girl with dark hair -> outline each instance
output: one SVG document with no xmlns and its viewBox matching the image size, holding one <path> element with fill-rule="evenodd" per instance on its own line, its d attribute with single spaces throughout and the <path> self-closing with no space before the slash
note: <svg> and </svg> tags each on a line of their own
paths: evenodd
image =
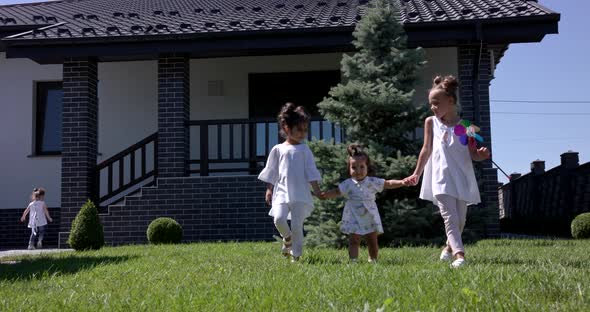
<svg viewBox="0 0 590 312">
<path fill-rule="evenodd" d="M 278 121 L 284 142 L 276 145 L 270 151 L 266 165 L 257 178 L 267 183 L 267 188 L 265 196 L 266 203 L 271 206 L 269 215 L 273 217 L 275 226 L 283 238 L 282 252 L 286 257 L 291 256 L 292 263 L 298 261 L 302 253 L 303 241 L 303 222 L 311 213 L 313 209 L 313 200 L 310 190 L 310 183 L 315 196 L 320 196 L 319 182 L 321 178 L 311 151 L 304 141 L 307 135 L 310 116 L 302 106 L 296 106 L 291 103 L 286 103 L 282 108 L 278 116 Z M 287 219 L 291 219 L 291 227 L 287 224 Z"/>
</svg>

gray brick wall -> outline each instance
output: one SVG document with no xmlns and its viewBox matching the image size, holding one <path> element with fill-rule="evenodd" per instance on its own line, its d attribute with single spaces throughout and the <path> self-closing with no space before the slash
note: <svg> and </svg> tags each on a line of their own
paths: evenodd
<svg viewBox="0 0 590 312">
<path fill-rule="evenodd" d="M 106 244 L 113 245 L 147 243 L 146 233 L 149 222 L 159 217 L 170 217 L 178 221 L 183 226 L 183 241 L 241 241 L 272 240 L 272 235 L 276 233 L 272 219 L 268 214 L 269 208 L 265 205 L 264 198 L 265 185 L 252 176 L 243 176 L 239 177 L 196 177 L 158 178 L 157 187 L 143 187 L 140 195 L 127 197 L 124 205 L 109 206 L 108 213 L 100 216 L 104 227 Z"/>
<path fill-rule="evenodd" d="M 61 183 L 61 206 L 60 231 L 65 232 L 69 231 L 73 220 L 83 203 L 93 196 L 94 179 L 93 173 L 96 166 L 97 154 L 97 64 L 95 60 L 70 58 L 65 60 L 63 66 L 63 99 L 62 132 L 62 160 Z"/>
<path fill-rule="evenodd" d="M 489 91 L 490 83 L 493 78 L 491 74 L 491 66 L 490 49 L 484 45 L 482 49 L 477 45 L 465 45 L 458 48 L 458 59 L 460 88 L 459 95 L 462 112 L 462 118 L 470 120 L 474 123 L 479 126 L 481 130 L 480 135 L 485 139 L 483 145 L 492 151 L 492 143 L 490 113 L 490 95 Z M 499 186 L 497 172 L 497 168 L 493 168 L 490 160 L 486 160 L 475 164 L 476 175 L 480 184 L 480 190 L 482 198 L 482 206 L 491 207 L 495 207 L 494 223 L 489 225 L 487 234 L 492 235 L 498 234 L 499 230 L 498 189 Z M 475 67 L 479 62 L 479 66 L 476 77 L 475 73 Z"/>
<path fill-rule="evenodd" d="M 189 148 L 189 131 L 187 126 L 190 118 L 190 69 L 189 58 L 181 54 L 167 54 L 159 56 L 158 61 L 158 175 L 161 177 L 181 177 L 187 175 L 188 170 Z"/>
<path fill-rule="evenodd" d="M 9 209 L 0 209 L 0 250 L 5 249 L 22 249 L 27 247 L 28 242 L 31 232 L 31 230 L 27 227 L 28 219 L 23 224 L 19 221 L 25 208 Z M 45 235 L 44 242 L 44 247 L 57 247 L 57 243 L 58 233 L 60 229 L 60 208 L 48 208 L 54 223 L 49 223 Z"/>
</svg>

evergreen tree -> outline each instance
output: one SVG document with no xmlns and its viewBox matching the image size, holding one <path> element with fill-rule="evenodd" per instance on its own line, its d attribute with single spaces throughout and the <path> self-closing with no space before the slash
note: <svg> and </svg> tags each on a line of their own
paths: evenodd
<svg viewBox="0 0 590 312">
<path fill-rule="evenodd" d="M 413 171 L 420 145 L 412 136 L 416 128 L 421 127 L 427 109 L 414 106 L 412 99 L 419 70 L 426 64 L 422 48 L 408 49 L 406 36 L 403 27 L 396 18 L 400 14 L 390 0 L 378 0 L 373 2 L 353 32 L 356 54 L 344 55 L 341 63 L 342 83 L 332 88 L 327 98 L 317 105 L 326 119 L 345 128 L 348 142 L 358 142 L 366 146 L 380 177 L 400 179 L 410 175 Z M 388 244 L 414 243 L 441 241 L 444 234 L 440 229 L 440 218 L 433 207 L 417 200 L 418 187 L 383 192 L 378 198 L 385 234 L 380 243 Z M 316 209 L 308 221 L 308 244 L 312 246 L 343 246 L 346 241 L 340 232 L 338 223 L 342 215 L 343 199 L 316 201 Z M 323 173 L 322 187 L 326 189 L 333 188 L 340 182 L 349 177 L 346 166 L 346 146 L 329 144 L 325 142 L 312 142 L 310 146 Z"/>
<path fill-rule="evenodd" d="M 421 126 L 425 110 L 414 106 L 412 100 L 418 73 L 425 63 L 424 51 L 420 48 L 407 49 L 407 39 L 403 27 L 397 20 L 399 12 L 390 0 L 376 0 L 357 25 L 353 34 L 354 38 L 353 43 L 357 51 L 352 55 L 344 55 L 341 64 L 343 82 L 332 88 L 329 94 L 318 106 L 326 119 L 339 124 L 346 129 L 349 141 L 360 142 L 375 149 L 385 155 L 391 155 L 400 150 L 404 155 L 417 153 L 417 145 L 411 134 Z"/>
</svg>

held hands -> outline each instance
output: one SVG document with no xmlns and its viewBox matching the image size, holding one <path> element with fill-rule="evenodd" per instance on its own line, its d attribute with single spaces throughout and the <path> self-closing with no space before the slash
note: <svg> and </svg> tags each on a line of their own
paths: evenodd
<svg viewBox="0 0 590 312">
<path fill-rule="evenodd" d="M 318 198 L 318 199 L 323 200 L 325 199 L 325 192 L 321 192 L 313 191 L 312 194 Z"/>
<path fill-rule="evenodd" d="M 273 193 L 272 189 L 267 189 L 265 195 L 265 200 L 266 204 L 270 206 L 272 205 L 272 201 Z"/>
<path fill-rule="evenodd" d="M 414 174 L 411 175 L 403 179 L 403 184 L 406 186 L 415 186 L 418 184 L 419 180 L 420 177 L 418 175 Z"/>
</svg>

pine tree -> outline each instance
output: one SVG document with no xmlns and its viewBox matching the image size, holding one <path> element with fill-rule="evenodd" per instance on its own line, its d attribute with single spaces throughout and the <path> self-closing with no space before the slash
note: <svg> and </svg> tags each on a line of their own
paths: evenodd
<svg viewBox="0 0 590 312">
<path fill-rule="evenodd" d="M 403 27 L 396 18 L 400 14 L 390 0 L 378 0 L 373 2 L 353 32 L 356 54 L 344 55 L 341 63 L 342 83 L 332 88 L 327 98 L 317 105 L 326 119 L 346 128 L 348 142 L 358 142 L 366 146 L 380 177 L 400 179 L 412 174 L 420 144 L 412 136 L 416 128 L 421 127 L 425 114 L 425 108 L 417 108 L 412 102 L 418 73 L 425 63 L 424 51 L 420 48 L 412 49 L 407 48 L 407 40 Z M 421 243 L 441 240 L 440 218 L 433 207 L 417 200 L 418 187 L 383 192 L 378 200 L 384 227 L 386 233 L 380 241 L 385 244 Z M 346 241 L 339 230 L 338 223 L 342 216 L 343 199 L 316 202 L 316 209 L 308 221 L 308 244 L 312 246 L 343 246 Z M 330 146 L 327 142 L 312 142 L 310 146 L 323 173 L 322 187 L 329 190 L 347 177 L 345 145 Z M 438 231 L 432 228 L 438 223 Z"/>
<path fill-rule="evenodd" d="M 403 154 L 414 154 L 417 150 L 417 145 L 411 135 L 417 127 L 421 126 L 425 109 L 416 108 L 412 102 L 418 72 L 425 64 L 424 50 L 420 48 L 407 49 L 407 39 L 403 27 L 397 20 L 399 12 L 390 0 L 377 0 L 355 27 L 353 44 L 358 51 L 352 55 L 344 55 L 341 64 L 343 82 L 332 88 L 329 94 L 318 106 L 321 112 L 327 120 L 338 123 L 346 129 L 350 141 L 357 141 L 376 149 L 385 155 L 391 155 L 400 150 Z"/>
</svg>

